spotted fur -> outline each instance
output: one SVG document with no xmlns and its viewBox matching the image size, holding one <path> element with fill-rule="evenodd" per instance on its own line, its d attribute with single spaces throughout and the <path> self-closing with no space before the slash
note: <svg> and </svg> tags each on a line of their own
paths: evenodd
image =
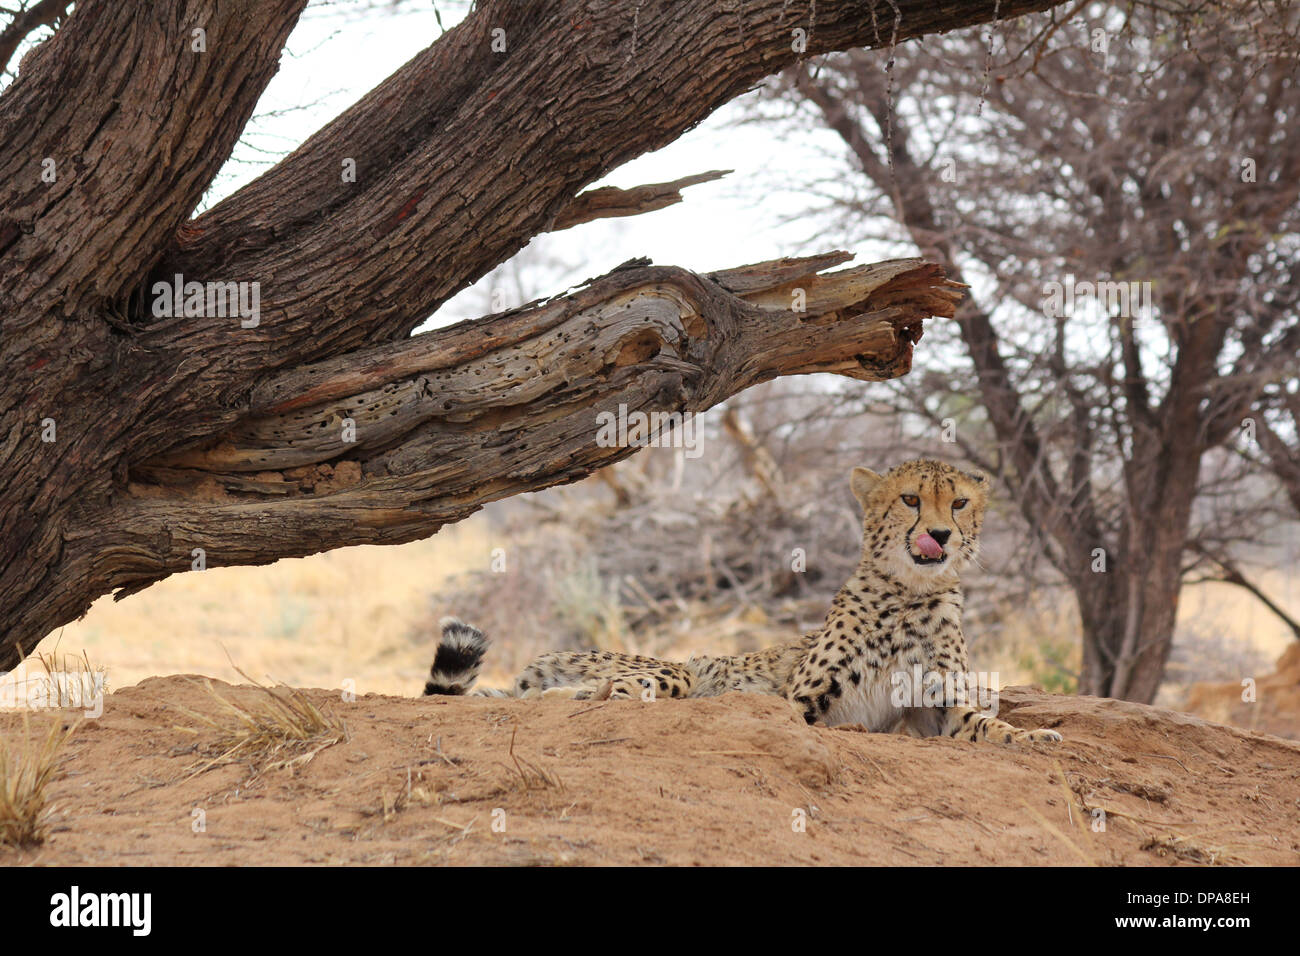
<svg viewBox="0 0 1300 956">
<path fill-rule="evenodd" d="M 882 476 L 864 468 L 854 468 L 849 483 L 864 512 L 862 555 L 856 571 L 836 595 L 822 627 L 794 641 L 745 655 L 692 657 L 685 664 L 611 652 L 558 652 L 539 656 L 516 679 L 508 696 L 630 699 L 709 697 L 735 691 L 785 696 L 808 723 L 861 726 L 869 730 L 1000 742 L 1056 742 L 1062 738 L 1052 729 L 1022 730 L 977 709 L 960 680 L 941 695 L 941 681 L 969 673 L 968 651 L 961 627 L 963 598 L 958 574 L 975 558 L 990 483 L 985 475 L 929 459 L 903 463 Z M 426 694 L 465 693 L 477 675 L 487 640 L 476 630 L 455 620 L 438 648 Z M 916 696 L 898 697 L 900 674 L 913 686 Z M 932 556 L 937 542 L 943 554 Z M 475 694 L 507 692 L 474 690 Z"/>
</svg>

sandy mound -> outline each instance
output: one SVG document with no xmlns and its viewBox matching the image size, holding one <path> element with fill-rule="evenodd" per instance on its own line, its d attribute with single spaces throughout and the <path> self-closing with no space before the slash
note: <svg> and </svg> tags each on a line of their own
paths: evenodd
<svg viewBox="0 0 1300 956">
<path fill-rule="evenodd" d="M 1164 710 L 1103 699 L 1060 697 L 1017 688 L 1003 693 L 1002 716 L 1017 725 L 1056 727 L 1067 741 L 1054 750 L 976 745 L 806 727 L 777 699 L 745 695 L 698 701 L 600 702 L 405 699 L 370 695 L 345 703 L 337 691 L 307 690 L 308 699 L 344 718 L 349 736 L 299 767 L 266 770 L 239 763 L 191 773 L 217 736 L 178 708 L 216 715 L 221 707 L 207 691 L 186 677 L 154 678 L 108 696 L 102 718 L 85 722 L 66 749 L 65 774 L 53 787 L 54 829 L 46 846 L 33 850 L 0 849 L 0 864 L 418 864 L 1033 864 L 1300 863 L 1300 744 Z M 248 703 L 265 692 L 215 683 L 218 693 Z M 13 713 L 0 715 L 0 730 L 11 736 L 22 720 Z M 1107 812 L 1103 833 L 1092 830 L 1093 807 Z"/>
<path fill-rule="evenodd" d="M 1244 689 L 1241 683 L 1196 683 L 1189 689 L 1185 707 L 1188 711 L 1213 720 L 1237 725 L 1293 739 L 1300 739 L 1300 642 L 1293 642 L 1279 659 L 1274 673 L 1258 679 L 1254 689 L 1256 700 L 1249 702 L 1243 700 Z"/>
</svg>

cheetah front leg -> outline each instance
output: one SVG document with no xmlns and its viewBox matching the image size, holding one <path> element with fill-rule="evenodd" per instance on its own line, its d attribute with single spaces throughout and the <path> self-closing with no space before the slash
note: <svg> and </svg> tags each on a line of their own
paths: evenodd
<svg viewBox="0 0 1300 956">
<path fill-rule="evenodd" d="M 1047 729 L 1023 730 L 995 717 L 989 716 L 972 707 L 966 706 L 943 707 L 939 731 L 943 735 L 970 742 L 985 741 L 999 743 L 1023 742 L 1038 743 L 1054 743 L 1062 741 L 1062 737 L 1058 732 Z"/>
</svg>

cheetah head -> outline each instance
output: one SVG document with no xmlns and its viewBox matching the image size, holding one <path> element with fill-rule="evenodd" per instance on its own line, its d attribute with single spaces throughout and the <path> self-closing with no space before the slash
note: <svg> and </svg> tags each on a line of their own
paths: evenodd
<svg viewBox="0 0 1300 956">
<path fill-rule="evenodd" d="M 922 589 L 951 583 L 977 553 L 980 528 L 987 501 L 989 478 L 981 472 L 963 470 L 940 461 L 920 459 L 902 463 L 882 476 L 865 468 L 853 468 L 850 487 L 864 510 L 863 560 L 891 577 Z"/>
</svg>

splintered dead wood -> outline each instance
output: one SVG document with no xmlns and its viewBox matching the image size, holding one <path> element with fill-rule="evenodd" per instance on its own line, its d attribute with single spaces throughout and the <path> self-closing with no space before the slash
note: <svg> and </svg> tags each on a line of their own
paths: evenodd
<svg viewBox="0 0 1300 956">
<path fill-rule="evenodd" d="M 783 375 L 830 373 L 867 381 L 892 379 L 910 370 L 913 346 L 927 317 L 953 315 L 965 287 L 946 279 L 941 268 L 919 259 L 895 259 L 824 272 L 851 256 L 837 252 L 801 258 L 785 258 L 701 276 L 679 268 L 636 265 L 615 270 L 567 296 L 277 373 L 254 387 L 245 417 L 226 432 L 132 465 L 127 496 L 104 541 L 87 543 L 105 568 L 124 563 L 109 585 L 118 600 L 191 565 L 195 547 L 229 565 L 256 564 L 345 545 L 401 543 L 426 536 L 495 500 L 579 479 L 634 452 L 634 446 L 600 441 L 601 412 L 696 414 L 753 385 Z M 92 590 L 100 585 L 82 573 L 77 587 Z M 354 423 L 349 437 L 338 426 L 345 418 Z"/>
<path fill-rule="evenodd" d="M 340 457 L 368 462 L 367 446 L 383 446 L 451 421 L 473 432 L 480 423 L 497 427 L 504 408 L 518 422 L 557 403 L 556 394 L 596 409 L 611 388 L 631 407 L 643 404 L 633 379 L 667 369 L 688 376 L 678 400 L 697 412 L 748 386 L 775 376 L 824 371 L 870 381 L 894 378 L 910 370 L 912 346 L 930 316 L 952 316 L 965 287 L 946 279 L 941 268 L 919 259 L 897 259 L 823 272 L 852 257 L 845 252 L 753 264 L 700 276 L 680 268 L 639 263 L 623 266 L 567 295 L 280 373 L 254 388 L 250 416 L 228 432 L 200 446 L 173 451 L 142 464 L 138 472 L 173 485 L 186 472 L 214 475 L 220 484 L 233 474 L 294 470 Z M 339 419 L 342 408 L 356 423 L 357 440 L 343 445 L 326 423 Z M 596 387 L 616 369 L 624 369 L 617 381 Z"/>
</svg>

